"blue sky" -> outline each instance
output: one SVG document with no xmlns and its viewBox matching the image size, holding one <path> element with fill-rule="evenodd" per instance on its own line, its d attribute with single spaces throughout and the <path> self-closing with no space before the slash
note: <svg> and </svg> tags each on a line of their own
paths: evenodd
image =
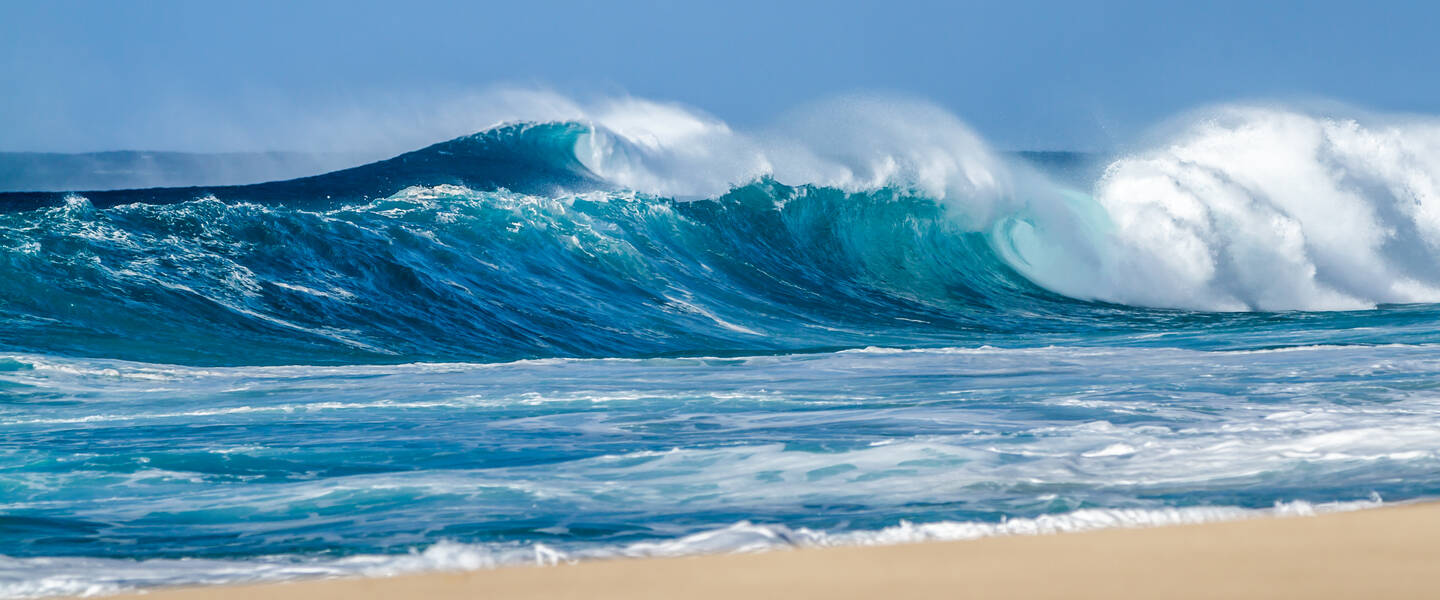
<svg viewBox="0 0 1440 600">
<path fill-rule="evenodd" d="M 764 124 L 798 104 L 845 92 L 878 91 L 919 96 L 956 113 L 1000 148 L 1106 149 L 1177 112 L 1216 102 L 1259 99 L 1339 101 L 1374 110 L 1440 113 L 1440 43 L 1434 34 L 1440 3 L 1282 2 L 804 2 L 800 1 L 662 2 L 37 2 L 10 0 L 0 4 L 0 150 L 70 151 L 127 148 L 203 150 L 348 148 L 307 139 L 332 135 L 324 126 L 299 126 L 337 114 L 370 115 L 333 123 L 331 129 L 354 129 L 384 114 L 391 129 L 404 128 L 407 119 L 424 120 L 435 131 L 433 113 L 466 94 L 495 85 L 542 86 L 576 96 L 628 94 L 696 106 L 740 127 Z M 377 138 L 347 138 L 335 132 L 334 139 L 374 146 Z"/>
</svg>

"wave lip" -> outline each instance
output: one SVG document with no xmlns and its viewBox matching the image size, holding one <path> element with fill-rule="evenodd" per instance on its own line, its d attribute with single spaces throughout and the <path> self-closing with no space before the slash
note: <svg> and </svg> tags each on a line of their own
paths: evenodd
<svg viewBox="0 0 1440 600">
<path fill-rule="evenodd" d="M 676 107 L 634 100 L 609 105 L 590 116 L 591 132 L 579 142 L 575 152 L 588 171 L 618 187 L 658 196 L 681 198 L 713 198 L 759 180 L 769 179 L 790 186 L 808 186 L 860 193 L 892 188 L 945 203 L 956 221 L 973 230 L 981 230 L 1014 208 L 1015 170 L 963 122 L 935 106 L 910 99 L 855 95 L 814 104 L 792 115 L 782 127 L 748 133 L 736 131 L 719 120 Z"/>
</svg>

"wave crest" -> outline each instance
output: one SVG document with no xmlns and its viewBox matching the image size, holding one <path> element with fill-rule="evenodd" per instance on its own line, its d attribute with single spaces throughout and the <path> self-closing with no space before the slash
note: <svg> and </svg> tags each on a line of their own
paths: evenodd
<svg viewBox="0 0 1440 600">
<path fill-rule="evenodd" d="M 1336 310 L 1372 308 L 1380 304 L 1440 301 L 1440 177 L 1440 122 L 1424 119 L 1339 118 L 1283 109 L 1238 106 L 1221 108 L 1196 120 L 1161 147 L 1118 159 L 1109 165 L 1093 190 L 1095 217 L 1080 252 L 1089 262 L 1070 261 L 1050 272 L 1026 271 L 1040 283 L 1067 295 L 1133 305 L 1229 311 Z"/>
<path fill-rule="evenodd" d="M 896 188 L 948 203 L 956 209 L 954 217 L 971 229 L 981 229 L 1015 208 L 1011 168 L 959 119 L 931 104 L 905 99 L 857 96 L 817 104 L 797 112 L 780 127 L 749 134 L 737 132 L 721 121 L 674 106 L 632 100 L 608 106 L 588 120 L 593 130 L 577 144 L 578 159 L 595 175 L 619 187 L 655 195 L 682 198 L 713 198 L 748 183 L 767 178 L 789 185 L 836 188 L 851 193 Z"/>
</svg>

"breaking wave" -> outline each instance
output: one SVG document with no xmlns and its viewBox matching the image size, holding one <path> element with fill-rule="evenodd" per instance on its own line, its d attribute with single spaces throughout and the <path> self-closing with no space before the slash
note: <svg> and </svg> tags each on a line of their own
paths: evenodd
<svg viewBox="0 0 1440 600">
<path fill-rule="evenodd" d="M 1042 341 L 1080 334 L 1142 331 L 1158 319 L 1174 326 L 1176 313 L 1149 309 L 1258 312 L 1359 309 L 1440 301 L 1440 124 L 1423 118 L 1339 117 L 1272 107 L 1222 107 L 1191 118 L 1164 142 L 1120 157 L 998 153 L 955 117 L 922 102 L 856 96 L 815 105 L 771 129 L 744 133 L 698 111 L 636 99 L 558 111 L 567 121 L 511 123 L 372 164 L 309 178 L 244 186 L 0 195 L 0 344 L 20 350 L 186 363 L 340 363 L 783 352 L 876 345 L 957 345 L 1005 336 Z"/>
</svg>

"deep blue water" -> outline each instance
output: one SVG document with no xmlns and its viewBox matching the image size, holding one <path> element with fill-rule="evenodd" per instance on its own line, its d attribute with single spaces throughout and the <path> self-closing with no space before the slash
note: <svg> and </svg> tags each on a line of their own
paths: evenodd
<svg viewBox="0 0 1440 600">
<path fill-rule="evenodd" d="M 1105 157 L 1046 153 L 987 157 L 1009 182 L 998 201 L 964 160 L 943 194 L 901 178 L 876 186 L 760 176 L 707 196 L 646 189 L 635 165 L 672 168 L 650 145 L 607 147 L 606 163 L 585 152 L 604 131 L 577 124 L 503 127 L 363 167 L 295 181 L 243 186 L 0 196 L 0 597 L 96 592 L 148 585 L 477 567 L 509 562 L 965 537 L 1336 509 L 1440 494 L 1440 331 L 1429 285 L 1440 276 L 1410 241 L 1428 236 L 1422 203 L 1393 190 L 1368 197 L 1391 233 L 1350 263 L 1322 244 L 1340 236 L 1293 208 L 1309 267 L 1293 280 L 1285 220 L 1242 221 L 1258 200 L 1234 205 L 1182 169 L 1199 160 L 1107 163 Z M 1165 177 L 1169 189 L 1215 194 L 1205 221 L 1175 198 L 1136 208 L 1124 193 Z M 1172 210 L 1139 235 L 1136 222 Z"/>
</svg>

